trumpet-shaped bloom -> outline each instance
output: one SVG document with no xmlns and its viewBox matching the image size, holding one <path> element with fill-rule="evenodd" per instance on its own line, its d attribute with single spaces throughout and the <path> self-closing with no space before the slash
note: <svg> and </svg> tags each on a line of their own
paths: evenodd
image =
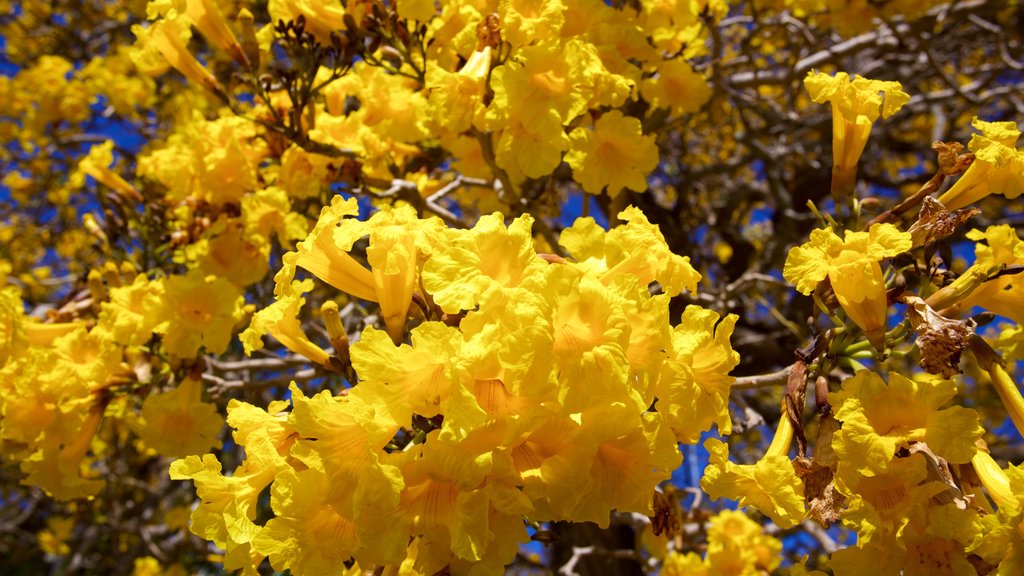
<svg viewBox="0 0 1024 576">
<path fill-rule="evenodd" d="M 152 335 L 152 330 L 160 321 L 151 312 L 158 304 L 164 285 L 159 282 L 152 282 L 143 274 L 138 274 L 131 285 L 110 288 L 110 301 L 102 303 L 99 319 L 98 328 L 109 332 L 113 340 L 119 344 L 127 346 L 134 346 L 142 344 L 149 340 Z"/>
<path fill-rule="evenodd" d="M 873 224 L 867 232 L 845 231 L 845 238 L 841 239 L 829 228 L 811 231 L 810 241 L 790 250 L 784 269 L 785 279 L 795 284 L 800 293 L 809 294 L 827 277 L 840 304 L 851 320 L 861 327 L 872 344 L 879 350 L 884 349 L 884 335 L 886 324 L 887 301 L 880 260 L 894 256 L 912 248 L 911 234 L 900 231 L 892 224 Z"/>
<path fill-rule="evenodd" d="M 350 251 L 357 240 L 368 235 L 367 259 L 370 266 L 374 289 L 388 333 L 395 342 L 400 341 L 404 333 L 406 320 L 413 293 L 418 283 L 420 268 L 429 255 L 440 250 L 444 244 L 447 229 L 439 218 L 419 219 L 414 208 L 406 204 L 396 207 L 384 206 L 365 221 L 346 219 L 333 232 L 334 250 Z"/>
<path fill-rule="evenodd" d="M 137 39 L 139 49 L 143 51 L 154 50 L 164 57 L 166 61 L 188 79 L 208 89 L 219 91 L 220 87 L 216 79 L 195 57 L 186 47 L 191 36 L 188 19 L 182 18 L 162 19 L 151 24 L 147 27 L 136 25 L 131 28 Z"/>
<path fill-rule="evenodd" d="M 521 515 L 530 512 L 529 501 L 513 486 L 495 480 L 488 475 L 496 468 L 493 452 L 479 452 L 476 447 L 462 443 L 453 444 L 439 440 L 439 431 L 428 434 L 425 442 L 404 453 L 393 453 L 390 459 L 401 468 L 405 484 L 394 521 L 401 524 L 410 534 L 422 534 L 416 564 L 421 573 L 434 573 L 457 558 L 469 563 L 498 564 L 492 570 L 512 560 L 509 556 L 493 557 L 497 554 L 514 555 L 516 548 L 501 543 L 522 542 L 527 538 Z"/>
<path fill-rule="evenodd" d="M 598 275 L 604 283 L 609 284 L 622 275 L 634 275 L 639 285 L 644 286 L 656 281 L 668 296 L 674 296 L 685 289 L 695 293 L 701 276 L 690 264 L 689 257 L 677 255 L 671 252 L 658 225 L 650 223 L 642 211 L 630 205 L 616 216 L 625 223 L 605 232 L 592 218 L 579 218 L 560 235 L 559 242 L 577 261 L 577 266 L 584 270 Z"/>
<path fill-rule="evenodd" d="M 202 402 L 200 382 L 194 379 L 186 379 L 175 389 L 165 392 L 150 395 L 143 403 L 140 420 L 132 427 L 147 446 L 168 457 L 183 457 L 188 455 L 205 453 L 212 448 L 219 448 L 222 444 L 217 438 L 224 424 L 224 419 L 218 414 L 215 404 Z"/>
<path fill-rule="evenodd" d="M 135 188 L 109 167 L 114 161 L 112 152 L 114 143 L 111 139 L 101 144 L 91 147 L 89 153 L 79 161 L 79 171 L 112 189 L 119 194 L 126 200 L 138 202 L 142 201 L 142 196 Z"/>
<path fill-rule="evenodd" d="M 553 37 L 557 37 L 565 20 L 566 4 L 561 0 L 501 0 L 498 7 L 498 14 L 501 19 L 503 38 L 516 47 L 526 46 L 537 40 L 547 40 Z"/>
<path fill-rule="evenodd" d="M 984 232 L 977 230 L 970 230 L 966 237 L 979 243 L 975 245 L 975 261 L 971 268 L 960 277 L 970 282 L 972 270 L 989 275 L 1003 266 L 1024 265 L 1024 243 L 1010 225 L 989 226 Z M 1010 274 L 985 282 L 965 296 L 957 306 L 966 311 L 975 306 L 981 307 L 997 314 L 1010 318 L 1019 323 L 1024 324 L 1024 274 Z M 961 282 L 960 278 L 949 286 Z M 980 242 L 985 241 L 987 245 Z"/>
<path fill-rule="evenodd" d="M 894 459 L 884 471 L 872 476 L 862 475 L 852 475 L 849 486 L 839 477 L 841 491 L 848 497 L 849 506 L 843 517 L 844 524 L 858 532 L 858 542 L 865 544 L 873 541 L 885 543 L 901 539 L 905 528 L 913 521 L 920 523 L 927 519 L 929 499 L 947 489 L 942 482 L 928 481 L 925 457 L 921 454 L 912 454 L 908 457 Z"/>
<path fill-rule="evenodd" d="M 518 287 L 524 280 L 547 266 L 536 254 L 531 231 L 533 218 L 527 214 L 518 218 L 506 229 L 501 213 L 495 213 L 481 218 L 471 230 L 453 233 L 452 247 L 433 256 L 426 262 L 423 272 L 423 285 L 442 309 L 451 314 L 464 310 L 473 310 L 479 303 L 495 298 L 503 300 L 506 289 Z"/>
<path fill-rule="evenodd" d="M 314 468 L 301 471 L 287 469 L 276 477 L 271 489 L 271 505 L 276 515 L 252 539 L 253 549 L 269 557 L 272 566 L 279 571 L 290 570 L 297 574 L 340 574 L 362 541 L 356 523 L 340 514 L 327 497 L 329 487 L 325 473 Z"/>
<path fill-rule="evenodd" d="M 463 132 L 469 129 L 478 117 L 482 122 L 482 114 L 485 108 L 483 101 L 486 90 L 486 79 L 491 63 L 491 49 L 489 45 L 482 50 L 474 52 L 464 66 L 456 73 L 447 72 L 431 61 L 428 65 L 426 81 L 431 94 L 428 99 L 433 119 L 443 128 L 455 132 Z"/>
<path fill-rule="evenodd" d="M 345 396 L 332 396 L 327 390 L 307 399 L 298 388 L 292 385 L 293 409 L 288 421 L 298 435 L 290 454 L 312 468 L 319 468 L 324 474 L 329 487 L 324 490 L 338 513 L 365 524 L 375 513 L 396 506 L 402 486 L 401 476 L 394 467 L 381 464 L 384 448 L 398 429 L 398 423 L 389 416 L 387 406 L 375 395 L 360 387 Z"/>
<path fill-rule="evenodd" d="M 969 205 L 991 194 L 1000 194 L 1009 199 L 1017 198 L 1024 189 L 1024 151 L 1015 147 L 1021 133 L 1014 122 L 986 122 L 975 117 L 971 124 L 982 133 L 973 135 L 968 147 L 975 155 L 974 161 L 954 185 L 939 197 L 940 202 L 950 211 Z"/>
<path fill-rule="evenodd" d="M 553 336 L 554 357 L 559 371 L 559 401 L 574 413 L 592 405 L 612 402 L 624 402 L 643 407 L 645 402 L 639 391 L 629 385 L 631 369 L 625 352 L 629 345 L 628 302 L 591 275 L 580 277 L 572 268 L 557 266 L 552 269 L 544 289 L 548 302 L 547 316 Z"/>
<path fill-rule="evenodd" d="M 729 340 L 738 317 L 732 314 L 721 320 L 717 313 L 695 306 L 687 306 L 681 321 L 672 332 L 672 348 L 669 359 L 662 366 L 660 379 L 657 386 L 658 412 L 664 413 L 679 442 L 694 443 L 714 422 L 721 434 L 731 434 L 731 419 L 728 409 L 730 387 L 735 379 L 727 374 L 739 363 L 739 354 L 732 349 Z"/>
<path fill-rule="evenodd" d="M 658 150 L 653 136 L 644 136 L 639 119 L 625 116 L 617 110 L 602 115 L 594 125 L 593 129 L 582 127 L 575 129 L 569 134 L 571 145 L 565 160 L 573 169 L 574 178 L 587 193 L 598 194 L 606 188 L 609 195 L 614 198 L 625 188 L 638 192 L 644 191 L 647 187 L 646 176 L 657 167 L 659 159 Z"/>
<path fill-rule="evenodd" d="M 238 290 L 231 282 L 222 278 L 204 278 L 202 274 L 194 270 L 184 276 L 171 276 L 163 280 L 164 297 L 160 301 L 155 313 L 160 322 L 153 330 L 164 335 L 163 346 L 169 353 L 180 358 L 191 358 L 204 346 L 209 353 L 220 354 L 226 350 L 232 335 L 234 325 L 240 318 L 243 299 Z"/>
<path fill-rule="evenodd" d="M 993 573 L 997 576 L 1010 576 L 1024 572 L 1024 543 L 1021 538 L 1021 533 L 1024 529 L 1024 516 L 1021 512 L 1024 508 L 1024 469 L 1019 466 L 1010 465 L 1006 470 L 998 470 L 998 465 L 991 463 L 1002 477 L 1002 481 L 1005 485 L 1005 491 L 1013 501 L 1001 503 L 998 513 L 984 516 L 980 519 L 981 527 L 966 551 L 979 555 L 987 562 L 999 568 Z"/>
<path fill-rule="evenodd" d="M 347 253 L 334 244 L 333 231 L 344 217 L 358 215 L 358 203 L 354 198 L 346 199 L 335 195 L 330 205 L 323 208 L 316 224 L 304 241 L 298 243 L 296 252 L 290 252 L 283 257 L 283 266 L 275 277 L 276 284 L 275 295 L 279 297 L 290 291 L 297 267 L 302 267 L 330 285 L 351 295 L 365 300 L 376 301 L 377 297 L 372 273 Z"/>
<path fill-rule="evenodd" d="M 306 300 L 299 295 L 312 290 L 312 280 L 294 281 L 287 294 L 278 298 L 269 306 L 259 311 L 252 317 L 249 327 L 239 336 L 247 355 L 263 348 L 262 335 L 269 333 L 291 351 L 305 356 L 318 364 L 325 366 L 329 363 L 330 355 L 319 346 L 310 340 L 301 326 L 298 316 Z"/>
<path fill-rule="evenodd" d="M 857 163 L 864 149 L 873 123 L 880 116 L 888 118 L 909 102 L 910 96 L 903 91 L 899 82 L 872 80 L 857 76 L 852 81 L 847 73 L 841 71 L 834 76 L 812 70 L 805 79 L 805 86 L 813 101 L 817 103 L 831 102 L 833 117 L 833 193 L 851 193 L 855 180 Z"/>
<path fill-rule="evenodd" d="M 192 512 L 190 530 L 198 536 L 212 541 L 227 551 L 228 557 L 249 561 L 250 543 L 261 527 L 255 523 L 258 497 L 278 474 L 290 468 L 284 456 L 292 443 L 294 432 L 278 413 L 287 403 L 273 401 L 266 412 L 253 406 L 233 400 L 228 405 L 228 424 L 237 429 L 234 436 L 237 443 L 245 447 L 246 460 L 229 477 L 221 473 L 221 464 L 212 453 L 201 457 L 192 455 L 172 463 L 169 472 L 172 480 L 192 479 L 201 502 Z"/>
<path fill-rule="evenodd" d="M 445 404 L 454 391 L 453 359 L 457 358 L 462 338 L 458 330 L 437 322 L 426 322 L 411 331 L 411 345 L 403 344 L 396 346 L 386 334 L 370 327 L 363 332 L 360 341 L 352 345 L 351 354 L 353 365 L 362 378 L 358 388 L 383 399 L 390 410 L 394 420 L 404 425 L 409 424 L 414 413 L 428 418 L 443 413 Z"/>
<path fill-rule="evenodd" d="M 781 562 L 782 543 L 777 539 L 764 533 L 763 527 L 741 511 L 724 510 L 710 519 L 708 529 L 708 549 L 705 559 L 705 564 L 710 574 L 756 574 L 771 573 Z"/>
<path fill-rule="evenodd" d="M 788 528 L 801 521 L 805 513 L 803 481 L 796 473 L 787 454 L 768 454 L 754 465 L 737 465 L 728 460 L 728 444 L 714 438 L 708 438 L 704 444 L 709 453 L 709 464 L 701 481 L 701 486 L 713 499 L 726 498 L 737 500 L 740 506 L 751 506 L 769 517 L 781 528 Z M 788 418 L 783 414 L 782 419 Z"/>
<path fill-rule="evenodd" d="M 700 74 L 694 71 L 692 67 L 685 59 L 677 58 L 657 63 L 657 75 L 644 80 L 641 86 L 641 93 L 654 107 L 667 108 L 674 114 L 679 115 L 698 111 L 711 96 L 711 89 L 706 79 Z"/>
<path fill-rule="evenodd" d="M 898 449 L 906 447 L 913 442 L 925 442 L 934 453 L 952 463 L 968 463 L 976 452 L 975 441 L 984 432 L 978 423 L 978 414 L 973 410 L 959 406 L 938 409 L 956 395 L 955 383 L 941 379 L 930 379 L 917 382 L 896 373 L 891 373 L 888 385 L 874 372 L 863 370 L 843 382 L 842 391 L 830 394 L 836 418 L 843 423 L 841 429 L 834 434 L 832 445 L 840 460 L 838 475 L 848 485 L 855 484 L 857 475 L 871 476 L 888 469 Z"/>
</svg>

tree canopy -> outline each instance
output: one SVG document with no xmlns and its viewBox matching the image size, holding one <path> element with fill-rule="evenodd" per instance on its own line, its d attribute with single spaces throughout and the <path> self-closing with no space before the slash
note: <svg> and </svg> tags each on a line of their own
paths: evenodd
<svg viewBox="0 0 1024 576">
<path fill-rule="evenodd" d="M 1024 405 L 1017 362 L 1024 359 L 1024 151 L 1018 143 L 1024 105 L 1024 9 L 1017 1 L 835 0 L 99 0 L 0 2 L 0 426 L 0 551 L 11 574 L 385 574 L 1012 575 L 1024 573 Z"/>
</svg>

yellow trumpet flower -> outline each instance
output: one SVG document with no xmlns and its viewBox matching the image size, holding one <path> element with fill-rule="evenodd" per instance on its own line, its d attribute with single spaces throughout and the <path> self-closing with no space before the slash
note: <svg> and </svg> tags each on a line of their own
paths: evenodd
<svg viewBox="0 0 1024 576">
<path fill-rule="evenodd" d="M 818 103 L 831 102 L 833 114 L 833 152 L 832 193 L 837 197 L 852 192 L 856 177 L 857 163 L 865 147 L 873 123 L 880 116 L 887 119 L 909 101 L 910 97 L 898 82 L 873 80 L 856 75 L 852 81 L 847 73 L 841 71 L 834 76 L 812 70 L 805 79 L 804 84 L 814 102 Z"/>
<path fill-rule="evenodd" d="M 971 125 L 982 133 L 973 135 L 968 147 L 975 154 L 975 160 L 955 184 L 939 197 L 939 201 L 950 211 L 969 205 L 993 193 L 1004 195 L 1008 199 L 1018 198 L 1024 188 L 1024 152 L 1014 147 L 1021 133 L 1014 122 L 986 122 L 974 117 Z"/>
<path fill-rule="evenodd" d="M 888 306 L 883 276 L 879 262 L 912 248 L 911 234 L 899 230 L 891 224 L 873 224 L 867 232 L 846 231 L 842 239 L 828 228 L 811 231 L 810 241 L 791 250 L 784 267 L 784 277 L 795 284 L 798 291 L 809 295 L 823 279 L 828 278 L 840 304 L 851 320 L 863 329 L 868 339 L 879 351 L 883 350 Z"/>
</svg>

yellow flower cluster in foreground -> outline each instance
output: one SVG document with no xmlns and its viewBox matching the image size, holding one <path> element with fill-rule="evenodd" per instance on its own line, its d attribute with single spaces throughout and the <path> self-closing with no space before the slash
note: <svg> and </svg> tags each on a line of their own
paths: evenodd
<svg viewBox="0 0 1024 576">
<path fill-rule="evenodd" d="M 388 331 L 366 328 L 349 352 L 360 382 L 339 396 L 324 392 L 308 398 L 293 385 L 291 402 L 277 402 L 265 409 L 235 402 L 227 418 L 248 459 L 228 477 L 214 455 L 192 456 L 171 465 L 173 478 L 192 478 L 203 502 L 193 515 L 192 531 L 226 549 L 226 567 L 250 569 L 266 556 L 276 569 L 311 574 L 339 572 L 351 555 L 363 566 L 409 563 L 420 574 L 442 570 L 499 572 L 527 539 L 523 515 L 534 521 L 591 521 L 606 527 L 611 509 L 652 514 L 652 492 L 681 463 L 677 440 L 693 442 L 714 424 L 728 433 L 729 372 L 739 360 L 728 341 L 735 320 L 691 305 L 675 328 L 668 323 L 668 297 L 695 288 L 700 277 L 685 258 L 670 254 L 659 231 L 634 207 L 620 213 L 623 224 L 606 232 L 588 218 L 580 219 L 561 236 L 571 260 L 536 254 L 530 216 L 521 216 L 506 226 L 500 213 L 487 216 L 469 230 L 453 230 L 399 207 L 359 221 L 355 201 L 337 198 L 278 275 L 278 303 L 256 314 L 245 341 L 253 348 L 264 329 L 300 353 L 310 353 L 293 319 L 311 283 L 292 280 L 301 267 L 339 290 L 379 302 Z M 445 321 L 424 318 L 404 337 L 405 318 L 414 299 L 445 314 Z M 254 523 L 256 499 L 269 484 L 274 518 L 262 526 Z M 368 270 L 348 254 L 355 241 L 368 236 Z M 288 312 L 273 312 L 275 322 L 264 320 L 285 301 Z"/>
</svg>

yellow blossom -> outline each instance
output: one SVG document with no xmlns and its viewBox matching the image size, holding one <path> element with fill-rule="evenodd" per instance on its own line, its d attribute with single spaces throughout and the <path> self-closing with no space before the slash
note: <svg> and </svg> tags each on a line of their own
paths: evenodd
<svg viewBox="0 0 1024 576">
<path fill-rule="evenodd" d="M 135 346 L 146 343 L 151 337 L 153 329 L 160 321 L 152 312 L 160 298 L 163 290 L 163 283 L 149 281 L 145 274 L 138 274 L 130 285 L 111 288 L 109 302 L 102 302 L 98 328 L 109 331 L 114 341 L 124 346 Z"/>
<path fill-rule="evenodd" d="M 455 132 L 463 132 L 469 129 L 478 117 L 481 121 L 484 108 L 483 100 L 486 89 L 486 79 L 491 63 L 491 47 L 487 46 L 481 50 L 474 52 L 462 68 L 456 73 L 449 72 L 432 62 L 428 63 L 426 80 L 430 93 L 428 100 L 434 121 L 443 128 Z"/>
<path fill-rule="evenodd" d="M 888 469 L 898 450 L 914 442 L 925 442 L 931 451 L 952 463 L 964 464 L 970 461 L 976 451 L 975 441 L 984 432 L 978 423 L 978 414 L 973 410 L 959 406 L 939 409 L 956 394 L 956 386 L 950 381 L 936 378 L 913 381 L 897 373 L 890 373 L 887 385 L 878 374 L 862 369 L 855 376 L 844 381 L 841 391 L 830 394 L 836 417 L 843 425 L 834 435 L 832 445 L 840 461 L 838 476 L 843 482 L 854 483 L 857 474 L 872 476 Z"/>
<path fill-rule="evenodd" d="M 353 345 L 351 351 L 352 363 L 361 377 L 360 388 L 381 398 L 390 407 L 393 419 L 405 425 L 410 424 L 413 413 L 429 418 L 444 412 L 444 407 L 455 387 L 452 359 L 457 357 L 461 336 L 458 331 L 439 322 L 427 322 L 413 329 L 410 334 L 411 344 L 396 346 L 386 334 L 369 327 L 362 334 L 360 341 Z"/>
<path fill-rule="evenodd" d="M 812 70 L 808 73 L 804 83 L 813 101 L 819 103 L 830 102 L 832 107 L 833 129 L 833 155 L 832 190 L 835 195 L 851 193 L 855 184 L 857 164 L 867 142 L 872 125 L 879 115 L 886 119 L 898 111 L 911 99 L 898 82 L 871 80 L 856 75 L 852 81 L 847 73 L 841 71 L 834 76 Z"/>
<path fill-rule="evenodd" d="M 224 423 L 214 404 L 202 402 L 200 381 L 193 379 L 187 379 L 175 388 L 166 392 L 151 394 L 143 403 L 140 420 L 133 427 L 145 444 L 164 456 L 179 458 L 193 454 L 201 454 L 222 445 L 218 437 Z"/>
<path fill-rule="evenodd" d="M 298 316 L 306 300 L 300 295 L 312 289 L 312 280 L 307 279 L 303 281 L 294 281 L 288 291 L 279 297 L 269 306 L 260 310 L 252 317 L 249 327 L 239 336 L 247 355 L 263 348 L 262 336 L 268 333 L 291 351 L 304 356 L 322 366 L 329 366 L 330 354 L 309 339 L 302 327 Z"/>
<path fill-rule="evenodd" d="M 47 528 L 40 531 L 37 536 L 37 540 L 41 549 L 48 554 L 58 556 L 63 556 L 70 553 L 70 548 L 67 542 L 71 535 L 76 523 L 74 518 L 51 517 L 46 522 Z"/>
<path fill-rule="evenodd" d="M 698 111 L 711 96 L 711 89 L 704 77 L 695 71 L 687 61 L 681 58 L 676 58 L 657 63 L 657 76 L 645 79 L 641 85 L 641 95 L 655 107 L 670 109 L 675 116 Z"/>
<path fill-rule="evenodd" d="M 765 534 L 761 525 L 751 519 L 741 511 L 724 510 L 710 519 L 708 529 L 708 546 L 705 562 L 706 568 L 710 574 L 738 574 L 769 573 L 781 563 L 782 542 L 772 536 Z"/>
<path fill-rule="evenodd" d="M 977 242 L 975 246 L 975 262 L 969 269 L 951 284 L 941 290 L 959 293 L 958 286 L 975 282 L 997 272 L 1004 266 L 1024 265 L 1024 242 L 1010 225 L 989 226 L 984 232 L 980 230 L 972 230 L 967 233 L 968 238 Z M 972 290 L 966 291 L 956 304 L 956 309 L 968 310 L 976 306 L 1009 318 L 1019 323 L 1024 323 L 1024 274 L 1007 274 L 982 283 Z"/>
<path fill-rule="evenodd" d="M 728 408 L 730 387 L 735 379 L 727 374 L 739 363 L 739 354 L 732 349 L 729 340 L 738 317 L 732 314 L 723 319 L 715 312 L 691 305 L 686 308 L 680 322 L 672 331 L 672 346 L 669 359 L 662 365 L 660 378 L 657 385 L 658 411 L 664 414 L 678 440 L 687 443 L 695 442 L 715 423 L 720 434 L 731 434 L 731 418 Z"/>
<path fill-rule="evenodd" d="M 520 47 L 528 45 L 532 42 L 549 39 L 558 35 L 563 25 L 566 6 L 562 0 L 500 0 L 498 7 L 498 14 L 501 19 L 503 34 L 503 39 L 511 43 L 513 47 Z"/>
<path fill-rule="evenodd" d="M 139 48 L 143 50 L 151 49 L 160 53 L 167 62 L 188 79 L 210 90 L 217 92 L 221 91 L 219 83 L 216 79 L 195 57 L 186 47 L 191 36 L 187 19 L 177 18 L 175 19 L 162 19 L 156 22 L 150 23 L 148 27 L 138 25 L 132 26 L 132 32 L 136 36 Z"/>
<path fill-rule="evenodd" d="M 884 336 L 888 306 L 880 261 L 910 249 L 912 244 L 910 234 L 900 231 L 892 224 L 873 224 L 867 232 L 846 231 L 842 240 L 829 228 L 812 230 L 809 242 L 790 250 L 784 269 L 785 279 L 795 284 L 800 293 L 809 294 L 827 277 L 840 304 L 851 320 L 863 329 L 870 342 L 879 350 L 884 349 Z"/>
<path fill-rule="evenodd" d="M 971 124 L 982 133 L 973 135 L 968 145 L 975 157 L 974 161 L 960 177 L 957 182 L 939 197 L 939 201 L 950 211 L 970 205 L 991 194 L 1000 194 L 1009 199 L 1016 199 L 1024 189 L 1024 151 L 1015 147 L 1020 134 L 1015 122 L 987 122 L 974 117 Z"/>
<path fill-rule="evenodd" d="M 160 322 L 153 330 L 164 335 L 163 346 L 172 355 L 182 358 L 192 358 L 202 346 L 210 353 L 219 354 L 226 350 L 231 338 L 234 325 L 240 318 L 243 299 L 236 287 L 224 278 L 207 279 L 199 272 L 193 271 L 184 276 L 172 276 L 162 280 L 164 295 L 154 313 Z"/>
<path fill-rule="evenodd" d="M 750 506 L 770 517 L 780 528 L 788 528 L 799 522 L 805 516 L 804 491 L 804 481 L 797 475 L 787 453 L 793 437 L 793 428 L 785 411 L 783 411 L 773 440 L 765 454 L 758 462 L 752 465 L 738 465 L 728 461 L 728 445 L 717 438 L 708 438 L 704 444 L 709 453 L 709 463 L 701 480 L 701 486 L 713 499 L 724 498 L 736 499 L 740 506 Z"/>
<path fill-rule="evenodd" d="M 538 258 L 533 246 L 532 228 L 533 218 L 527 214 L 517 218 L 506 228 L 503 217 L 499 212 L 481 218 L 471 230 L 453 234 L 452 243 L 448 249 L 432 256 L 424 265 L 423 284 L 434 300 L 445 312 L 453 314 L 463 310 L 473 310 L 479 303 L 495 298 L 504 299 L 505 289 L 518 287 L 524 280 L 546 265 Z"/>
<path fill-rule="evenodd" d="M 577 128 L 570 133 L 571 146 L 565 160 L 573 169 L 574 178 L 588 193 L 599 194 L 605 189 L 613 199 L 625 188 L 639 192 L 647 189 L 646 175 L 657 167 L 659 159 L 657 147 L 652 136 L 643 136 L 639 119 L 624 116 L 618 111 L 612 111 L 601 116 L 592 129 Z"/>
<path fill-rule="evenodd" d="M 695 293 L 701 276 L 690 264 L 690 257 L 676 255 L 671 252 L 658 225 L 652 224 L 638 208 L 631 206 L 618 213 L 617 218 L 625 223 L 605 232 L 591 217 L 578 219 L 560 235 L 559 242 L 577 261 L 577 266 L 598 275 L 608 285 L 621 275 L 633 275 L 642 287 L 654 282 L 658 282 L 665 293 L 673 297 L 685 289 Z"/>
<path fill-rule="evenodd" d="M 926 458 L 921 454 L 912 454 L 907 457 L 894 459 L 885 469 L 872 475 L 852 474 L 837 478 L 838 487 L 849 499 L 848 508 L 843 515 L 843 524 L 857 531 L 859 543 L 901 541 L 906 526 L 912 521 L 921 522 L 927 520 L 928 500 L 947 489 L 941 482 L 927 480 Z"/>
<path fill-rule="evenodd" d="M 112 152 L 114 143 L 111 139 L 91 147 L 89 153 L 79 161 L 79 171 L 112 189 L 128 201 L 141 202 L 143 197 L 135 188 L 109 167 L 113 162 Z"/>
</svg>

